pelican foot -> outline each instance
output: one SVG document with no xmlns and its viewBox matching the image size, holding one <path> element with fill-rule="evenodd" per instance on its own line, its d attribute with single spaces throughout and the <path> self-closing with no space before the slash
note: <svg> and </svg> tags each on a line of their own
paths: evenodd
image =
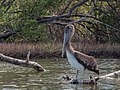
<svg viewBox="0 0 120 90">
<path fill-rule="evenodd" d="M 72 84 L 95 84 L 93 85 L 97 84 L 97 83 L 100 78 L 99 77 L 93 78 L 95 77 L 90 76 L 90 79 L 84 79 L 82 80 L 77 78 L 71 79 L 68 75 L 64 75 L 63 78 L 65 80 L 69 83 Z"/>
<path fill-rule="evenodd" d="M 69 82 L 72 84 L 97 84 L 97 82 L 98 78 L 94 79 L 86 79 L 82 80 L 78 79 L 73 79 Z"/>
<path fill-rule="evenodd" d="M 79 79 L 75 78 L 77 79 L 73 79 L 69 82 L 72 84 L 79 84 L 80 83 Z"/>
</svg>

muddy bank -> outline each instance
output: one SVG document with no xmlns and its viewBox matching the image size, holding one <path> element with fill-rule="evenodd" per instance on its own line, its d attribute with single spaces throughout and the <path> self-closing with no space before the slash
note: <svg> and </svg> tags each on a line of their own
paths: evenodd
<svg viewBox="0 0 120 90">
<path fill-rule="evenodd" d="M 2 53 L 9 56 L 17 58 L 26 58 L 27 53 L 28 53 L 30 50 L 31 54 L 30 58 L 52 58 L 56 57 L 59 58 L 61 57 L 61 53 L 62 43 L 57 43 L 53 44 L 49 43 L 45 44 L 46 43 L 0 43 L 0 53 Z M 91 43 L 87 44 L 78 43 L 74 43 L 72 44 L 75 49 L 82 52 L 87 54 L 90 55 L 95 56 L 97 58 L 119 58 L 120 56 L 120 44 L 112 44 L 108 43 L 102 44 L 89 44 Z"/>
</svg>

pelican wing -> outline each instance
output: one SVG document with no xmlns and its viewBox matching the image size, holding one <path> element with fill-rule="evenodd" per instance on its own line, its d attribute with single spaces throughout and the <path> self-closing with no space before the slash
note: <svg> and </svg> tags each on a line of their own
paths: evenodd
<svg viewBox="0 0 120 90">
<path fill-rule="evenodd" d="M 89 56 L 80 52 L 76 51 L 74 53 L 75 57 L 79 63 L 80 63 L 86 68 L 84 69 L 88 69 L 88 70 L 96 72 L 98 75 L 99 73 L 99 71 L 97 67 L 97 62 L 95 58 L 91 56 Z"/>
</svg>

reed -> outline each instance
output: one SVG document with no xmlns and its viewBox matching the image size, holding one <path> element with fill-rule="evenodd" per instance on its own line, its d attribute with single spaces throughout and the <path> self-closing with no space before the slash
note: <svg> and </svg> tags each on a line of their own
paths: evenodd
<svg viewBox="0 0 120 90">
<path fill-rule="evenodd" d="M 18 58 L 26 58 L 26 56 L 29 51 L 31 52 L 31 56 L 29 57 L 34 58 L 52 58 L 56 57 L 60 58 L 61 56 L 61 52 L 62 44 L 60 43 L 46 43 L 48 44 L 44 43 L 0 43 L 0 53 L 13 57 Z M 92 44 L 88 43 L 84 44 L 80 43 L 73 43 L 73 48 L 74 46 L 76 50 L 80 51 L 89 55 L 90 55 L 100 58 L 119 58 L 120 56 L 120 44 L 115 44 L 117 43 L 112 44 L 108 43 L 102 44 L 96 44 L 90 43 Z"/>
</svg>

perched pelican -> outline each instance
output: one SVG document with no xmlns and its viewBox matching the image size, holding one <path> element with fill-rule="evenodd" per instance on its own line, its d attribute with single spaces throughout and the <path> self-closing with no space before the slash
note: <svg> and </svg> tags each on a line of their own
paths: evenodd
<svg viewBox="0 0 120 90">
<path fill-rule="evenodd" d="M 74 50 L 74 49 L 71 45 L 71 38 L 73 37 L 75 30 L 74 31 L 74 26 L 72 24 L 66 25 L 64 31 L 64 38 L 62 52 L 62 56 L 63 58 L 66 51 L 67 57 L 67 58 L 72 67 L 73 67 L 77 70 L 76 77 L 77 78 L 79 70 L 82 74 L 86 69 L 87 69 L 96 73 L 99 75 L 99 71 L 97 67 L 97 62 L 95 58 L 91 56 L 89 56 L 78 51 Z"/>
</svg>

